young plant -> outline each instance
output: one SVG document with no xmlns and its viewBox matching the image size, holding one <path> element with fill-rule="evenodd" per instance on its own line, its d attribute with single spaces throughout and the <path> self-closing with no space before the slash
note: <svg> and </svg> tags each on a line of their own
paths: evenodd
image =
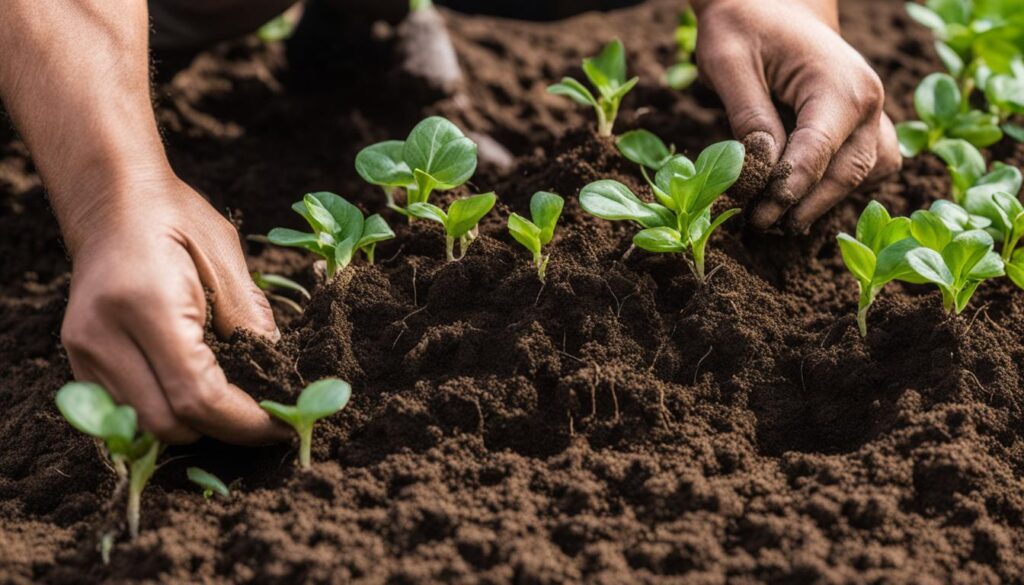
<svg viewBox="0 0 1024 585">
<path fill-rule="evenodd" d="M 138 434 L 136 410 L 129 406 L 118 406 L 104 388 L 94 383 L 71 382 L 65 385 L 56 394 L 56 404 L 63 417 L 77 430 L 103 441 L 118 479 L 115 498 L 127 488 L 127 521 L 130 535 L 133 540 L 138 537 L 140 512 L 141 494 L 155 471 L 157 458 L 164 447 L 149 433 Z"/>
<path fill-rule="evenodd" d="M 1017 115 L 1024 115 L 1024 60 L 1018 54 L 1010 63 L 1010 74 L 995 74 L 986 66 L 982 66 L 976 75 L 979 84 L 983 89 L 992 113 L 998 117 L 1002 130 L 1013 139 L 1019 142 L 1024 142 L 1024 126 L 1011 122 L 1010 117 Z"/>
<path fill-rule="evenodd" d="M 456 200 L 449 207 L 447 213 L 433 204 L 420 202 L 409 206 L 408 211 L 415 217 L 440 223 L 444 226 L 446 234 L 446 256 L 449 261 L 461 260 L 465 255 L 469 247 L 478 235 L 478 223 L 495 205 L 497 198 L 494 193 L 487 193 Z M 457 240 L 460 245 L 460 255 L 456 258 L 454 254 L 454 245 Z"/>
<path fill-rule="evenodd" d="M 220 496 L 226 499 L 230 499 L 230 491 L 226 484 L 215 475 L 200 468 L 196 467 L 188 467 L 186 470 L 187 478 L 202 489 L 202 494 L 205 499 L 209 499 L 215 494 Z"/>
<path fill-rule="evenodd" d="M 477 145 L 463 134 L 461 130 L 446 119 L 434 116 L 426 119 L 415 126 L 405 141 L 387 141 L 369 146 L 358 153 L 355 164 L 357 172 L 366 182 L 383 188 L 389 208 L 409 217 L 408 206 L 417 203 L 427 203 L 434 190 L 449 190 L 462 185 L 472 177 L 477 167 Z M 405 194 L 405 207 L 399 206 L 395 199 L 396 192 Z"/>
<path fill-rule="evenodd" d="M 394 233 L 382 217 L 376 214 L 364 219 L 362 211 L 334 193 L 320 192 L 305 195 L 303 201 L 293 204 L 292 209 L 304 218 L 313 230 L 312 234 L 284 228 L 275 228 L 268 235 L 269 241 L 277 245 L 303 248 L 320 256 L 326 261 L 328 278 L 333 278 L 337 271 L 348 266 L 357 251 L 364 251 L 369 264 L 373 264 L 375 248 L 378 243 L 395 237 Z"/>
<path fill-rule="evenodd" d="M 1002 133 L 995 115 L 963 107 L 961 91 L 952 77 L 946 74 L 934 73 L 925 78 L 915 91 L 915 108 L 920 120 L 900 123 L 896 127 L 902 154 L 907 157 L 913 157 L 926 150 L 932 150 L 943 138 L 960 138 L 979 148 L 989 146 L 1001 140 Z"/>
<path fill-rule="evenodd" d="M 580 192 L 580 204 L 588 213 L 607 220 L 628 220 L 636 222 L 644 229 L 635 235 L 633 242 L 638 248 L 657 253 L 688 253 L 692 259 L 690 267 L 699 282 L 704 283 L 706 245 L 712 233 L 727 220 L 738 213 L 740 209 L 731 209 L 712 219 L 711 208 L 720 196 L 737 181 L 741 172 L 745 154 L 744 147 L 737 141 L 728 141 L 711 145 L 700 154 L 695 165 L 683 156 L 672 157 L 658 172 L 652 187 L 658 203 L 648 203 L 641 200 L 624 185 L 612 180 L 603 180 L 585 186 Z"/>
<path fill-rule="evenodd" d="M 966 197 L 965 206 L 967 212 L 984 218 L 990 222 L 986 231 L 1001 243 L 1001 256 L 1004 261 L 1009 261 L 1013 254 L 1024 233 L 1024 207 L 1016 196 L 1017 190 L 1013 191 L 1012 195 L 1008 192 L 999 190 L 993 191 L 981 186 L 969 191 Z"/>
<path fill-rule="evenodd" d="M 698 25 L 696 15 L 692 8 L 688 8 L 680 14 L 679 20 L 675 33 L 675 39 L 677 47 L 677 62 L 667 70 L 665 77 L 666 84 L 676 90 L 684 90 L 694 83 L 698 76 L 698 70 L 693 58 L 696 47 L 698 31 Z"/>
<path fill-rule="evenodd" d="M 551 256 L 543 254 L 543 247 L 550 243 L 553 238 L 555 229 L 564 207 L 564 199 L 559 195 L 548 192 L 538 192 L 531 197 L 530 208 L 532 221 L 514 213 L 509 217 L 508 224 L 509 231 L 513 238 L 532 253 L 539 279 L 544 283 L 547 265 Z"/>
<path fill-rule="evenodd" d="M 580 105 L 593 107 L 596 113 L 598 125 L 598 135 L 611 137 L 622 99 L 638 83 L 639 78 L 626 79 L 627 70 L 624 46 L 617 38 L 603 48 L 598 56 L 583 60 L 583 71 L 592 85 L 598 92 L 598 98 L 580 82 L 570 77 L 564 77 L 561 82 L 550 86 L 547 92 L 568 97 Z"/>
<path fill-rule="evenodd" d="M 990 192 L 1002 190 L 1016 194 L 1020 189 L 1020 171 L 1015 168 L 996 161 L 988 172 L 986 171 L 985 160 L 979 151 L 966 141 L 959 139 L 942 139 L 933 148 L 933 153 L 945 162 L 951 178 L 953 200 L 962 206 L 967 193 L 972 190 Z"/>
<path fill-rule="evenodd" d="M 316 422 L 340 411 L 347 405 L 351 396 L 351 386 L 346 382 L 336 379 L 324 379 L 311 384 L 302 391 L 295 406 L 286 405 L 271 401 L 262 401 L 259 406 L 275 417 L 290 425 L 300 438 L 299 460 L 301 468 L 308 469 L 311 465 L 311 448 L 313 427 Z"/>
<path fill-rule="evenodd" d="M 855 237 L 841 232 L 837 237 L 843 261 L 858 282 L 859 294 L 857 321 L 861 337 L 867 337 L 867 314 L 877 295 L 886 284 L 898 278 L 905 270 L 903 259 L 907 252 L 918 245 L 910 238 L 912 221 L 904 217 L 892 218 L 884 207 L 876 201 L 872 201 L 861 214 L 856 227 Z"/>
<path fill-rule="evenodd" d="M 265 274 L 255 270 L 251 275 L 256 286 L 265 293 L 268 299 L 283 304 L 300 315 L 303 311 L 302 307 L 292 299 L 282 295 L 277 294 L 272 291 L 280 289 L 293 291 L 301 295 L 307 300 L 311 298 L 310 294 L 307 289 L 291 279 L 279 275 L 271 274 Z"/>
</svg>

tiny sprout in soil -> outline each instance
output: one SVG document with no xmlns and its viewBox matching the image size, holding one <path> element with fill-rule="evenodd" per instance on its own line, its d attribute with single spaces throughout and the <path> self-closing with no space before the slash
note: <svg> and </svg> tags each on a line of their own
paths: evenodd
<svg viewBox="0 0 1024 585">
<path fill-rule="evenodd" d="M 226 484 L 214 474 L 197 467 L 188 467 L 186 471 L 187 477 L 190 481 L 200 487 L 204 498 L 209 499 L 215 494 L 220 496 L 225 499 L 230 498 L 230 491 Z"/>
<path fill-rule="evenodd" d="M 256 271 L 251 274 L 253 280 L 257 287 L 265 293 L 268 299 L 283 304 L 297 313 L 301 314 L 303 310 L 299 304 L 290 298 L 272 292 L 279 289 L 294 291 L 306 299 L 311 299 L 310 294 L 306 288 L 294 281 L 286 277 L 273 274 L 266 274 Z"/>
<path fill-rule="evenodd" d="M 263 401 L 259 404 L 264 410 L 292 427 L 300 438 L 300 450 L 299 454 L 300 466 L 307 470 L 311 464 L 311 450 L 313 426 L 319 420 L 339 412 L 347 405 L 351 396 L 351 386 L 346 382 L 336 379 L 324 379 L 311 384 L 302 391 L 295 406 L 286 405 L 271 401 Z"/>
<path fill-rule="evenodd" d="M 991 145 L 999 141 L 1004 136 L 998 124 L 997 116 L 964 106 L 962 93 L 953 77 L 942 73 L 934 73 L 924 79 L 915 92 L 914 101 L 919 120 L 897 124 L 897 133 L 902 154 L 907 157 L 913 157 L 926 150 L 932 150 L 943 138 L 960 138 L 979 148 Z"/>
<path fill-rule="evenodd" d="M 668 69 L 665 75 L 665 81 L 668 86 L 677 90 L 683 90 L 691 86 L 696 80 L 698 76 L 698 70 L 693 58 L 696 48 L 698 32 L 698 25 L 696 15 L 692 8 L 688 8 L 680 14 L 678 25 L 674 33 L 677 49 L 677 62 Z"/>
<path fill-rule="evenodd" d="M 444 226 L 446 234 L 446 256 L 449 261 L 461 260 L 465 255 L 469 247 L 478 235 L 478 223 L 495 205 L 497 198 L 494 193 L 487 193 L 456 200 L 449 207 L 447 213 L 439 207 L 429 203 L 416 203 L 408 207 L 408 211 L 415 217 L 440 223 Z M 460 245 L 460 253 L 457 258 L 454 254 L 454 245 L 457 240 Z"/>
<path fill-rule="evenodd" d="M 599 136 L 611 136 L 622 99 L 638 83 L 639 78 L 626 79 L 627 67 L 624 47 L 620 40 L 616 39 L 603 48 L 598 56 L 583 60 L 583 71 L 594 88 L 598 90 L 599 97 L 595 97 L 592 92 L 576 79 L 566 77 L 560 82 L 549 87 L 548 91 L 553 94 L 566 96 L 582 106 L 592 106 L 596 112 Z"/>
<path fill-rule="evenodd" d="M 356 158 L 356 170 L 366 182 L 383 188 L 389 208 L 408 216 L 407 206 L 417 203 L 427 203 L 434 190 L 449 190 L 465 184 L 477 169 L 477 145 L 463 134 L 461 130 L 446 119 L 439 117 L 430 117 L 419 123 L 405 141 L 387 141 L 372 145 L 359 152 Z M 396 193 L 404 194 L 405 207 L 398 205 L 395 198 Z"/>
<path fill-rule="evenodd" d="M 373 265 L 375 248 L 378 243 L 395 237 L 394 233 L 382 217 L 376 214 L 364 219 L 362 211 L 334 193 L 320 192 L 305 195 L 303 201 L 293 204 L 292 209 L 302 216 L 313 229 L 313 234 L 282 228 L 275 228 L 267 236 L 272 243 L 283 246 L 304 248 L 322 257 L 326 261 L 328 278 L 333 277 L 338 271 L 348 266 L 357 250 L 363 251 L 369 263 Z"/>
<path fill-rule="evenodd" d="M 935 145 L 933 152 L 946 163 L 951 180 L 953 200 L 962 206 L 966 195 L 970 190 L 1003 191 L 1016 194 L 1020 189 L 1020 170 L 1000 162 L 993 163 L 991 170 L 987 172 L 982 154 L 972 145 L 962 139 L 943 139 Z"/>
<path fill-rule="evenodd" d="M 564 206 L 564 199 L 556 194 L 548 192 L 538 192 L 531 197 L 530 208 L 532 221 L 514 213 L 508 218 L 508 225 L 509 231 L 513 238 L 533 254 L 533 260 L 538 272 L 538 276 L 541 281 L 545 282 L 546 268 L 551 256 L 543 254 L 543 247 L 549 244 L 553 238 L 556 227 Z"/>
<path fill-rule="evenodd" d="M 65 385 L 56 394 L 56 404 L 64 418 L 79 431 L 103 441 L 118 478 L 118 484 L 113 497 L 115 501 L 127 490 L 127 521 L 130 535 L 133 540 L 138 537 L 141 495 L 156 468 L 156 462 L 163 446 L 149 433 L 138 435 L 136 410 L 129 406 L 118 406 L 102 386 L 91 383 L 73 382 Z"/>
<path fill-rule="evenodd" d="M 633 238 L 634 245 L 648 251 L 658 253 L 689 253 L 692 259 L 691 269 L 700 283 L 705 281 L 705 248 L 712 233 L 728 219 L 739 213 L 740 209 L 729 209 L 712 220 L 711 208 L 720 196 L 738 180 L 744 160 L 744 146 L 735 140 L 713 144 L 701 153 L 695 164 L 681 154 L 671 158 L 658 172 L 651 185 L 658 203 L 648 203 L 641 200 L 624 185 L 612 180 L 603 180 L 585 186 L 580 193 L 580 205 L 590 214 L 609 220 L 632 220 L 644 228 Z"/>
</svg>

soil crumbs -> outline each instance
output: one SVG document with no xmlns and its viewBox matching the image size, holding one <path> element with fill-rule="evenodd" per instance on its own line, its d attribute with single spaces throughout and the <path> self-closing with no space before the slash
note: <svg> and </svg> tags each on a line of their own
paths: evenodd
<svg viewBox="0 0 1024 585">
<path fill-rule="evenodd" d="M 677 95 L 656 82 L 671 59 L 675 1 L 653 0 L 637 8 L 536 25 L 446 13 L 467 78 L 467 100 L 414 108 L 372 73 L 356 86 L 343 84 L 357 64 L 341 59 L 311 88 L 289 78 L 282 47 L 246 40 L 212 49 L 159 88 L 159 114 L 175 169 L 254 234 L 278 225 L 299 226 L 287 207 L 305 191 L 331 190 L 355 199 L 369 211 L 383 208 L 379 192 L 360 183 L 351 165 L 356 150 L 374 141 L 403 136 L 423 114 L 444 113 L 472 131 L 490 134 L 519 155 L 511 174 L 482 168 L 472 188 L 496 189 L 502 199 L 463 262 L 445 264 L 440 230 L 390 217 L 399 237 L 378 250 L 378 267 L 355 265 L 329 286 L 317 288 L 302 317 L 279 312 L 285 339 L 275 347 L 244 334 L 214 344 L 229 377 L 258 397 L 290 398 L 310 380 L 339 375 L 356 388 L 351 406 L 317 427 L 312 472 L 297 473 L 289 447 L 245 451 L 210 442 L 172 451 L 143 498 L 142 534 L 136 543 L 118 542 L 109 565 L 100 563 L 94 527 L 113 482 L 94 445 L 64 424 L 53 405 L 53 393 L 71 376 L 58 339 L 69 268 L 25 147 L 11 134 L 0 136 L 0 370 L 0 582 L 365 583 L 1019 583 L 1024 581 L 1023 294 L 1004 282 L 985 285 L 963 318 L 945 319 L 936 292 L 894 285 L 872 308 L 869 337 L 861 341 L 853 317 L 857 288 L 840 261 L 833 234 L 853 227 L 858 209 L 874 197 L 899 214 L 925 205 L 949 190 L 942 165 L 927 157 L 909 161 L 900 177 L 847 201 L 804 237 L 753 234 L 734 219 L 712 243 L 710 283 L 699 288 L 678 259 L 628 252 L 632 228 L 587 217 L 574 199 L 582 185 L 613 177 L 646 194 L 639 172 L 589 131 L 591 114 L 543 91 L 549 81 L 579 72 L 579 59 L 613 36 L 622 36 L 642 85 L 626 101 L 619 129 L 649 127 L 688 154 L 729 135 L 718 100 L 703 88 Z M 878 69 L 890 94 L 887 110 L 897 121 L 910 117 L 914 81 L 939 67 L 927 31 L 911 23 L 899 1 L 843 2 L 844 33 Z M 527 208 L 530 194 L 543 188 L 567 195 L 566 212 L 544 286 L 498 218 Z M 308 256 L 250 243 L 252 267 L 315 283 Z M 233 499 L 205 501 L 183 476 L 187 465 L 199 465 L 235 483 Z M 992 154 L 1020 167 L 1024 148 L 1004 142 Z M 385 57 L 387 40 L 378 38 L 361 54 L 362 66 Z"/>
</svg>

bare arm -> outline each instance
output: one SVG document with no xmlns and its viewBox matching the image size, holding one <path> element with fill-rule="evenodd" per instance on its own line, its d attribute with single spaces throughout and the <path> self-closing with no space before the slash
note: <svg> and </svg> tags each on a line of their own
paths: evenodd
<svg viewBox="0 0 1024 585">
<path fill-rule="evenodd" d="M 250 281 L 235 229 L 171 171 L 158 133 L 150 100 L 147 7 L 145 0 L 5 0 L 0 15 L 0 98 L 26 141 L 48 191 L 72 259 L 73 273 L 70 298 L 61 334 L 76 378 L 103 384 L 119 401 L 136 407 L 142 426 L 167 442 L 188 442 L 202 433 L 236 443 L 262 443 L 287 436 L 243 391 L 229 384 L 202 336 L 206 312 L 204 286 L 213 291 L 215 327 L 224 336 L 243 326 L 272 337 L 277 331 L 265 299 Z"/>
</svg>

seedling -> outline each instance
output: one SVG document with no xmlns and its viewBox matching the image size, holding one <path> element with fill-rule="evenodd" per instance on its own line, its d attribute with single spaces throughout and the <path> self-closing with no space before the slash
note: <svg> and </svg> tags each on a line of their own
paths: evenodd
<svg viewBox="0 0 1024 585">
<path fill-rule="evenodd" d="M 336 379 L 324 379 L 309 385 L 301 393 L 295 406 L 286 405 L 271 401 L 261 401 L 260 406 L 267 412 L 291 426 L 299 436 L 300 442 L 299 460 L 301 468 L 309 469 L 311 465 L 311 448 L 313 427 L 316 422 L 340 411 L 347 405 L 351 396 L 351 386 L 346 382 Z"/>
<path fill-rule="evenodd" d="M 275 293 L 272 291 L 279 289 L 294 291 L 308 300 L 311 296 L 307 289 L 296 282 L 283 276 L 272 274 L 266 274 L 256 271 L 250 274 L 251 275 L 257 287 L 265 293 L 268 299 L 283 304 L 299 314 L 303 312 L 302 307 L 292 299 Z"/>
<path fill-rule="evenodd" d="M 127 521 L 130 535 L 133 540 L 138 537 L 141 495 L 156 468 L 156 460 L 164 447 L 149 433 L 138 434 L 136 410 L 129 406 L 118 406 L 103 387 L 93 383 L 73 382 L 65 385 L 56 393 L 56 404 L 64 418 L 77 430 L 103 441 L 118 478 L 118 486 L 114 494 L 121 494 L 127 486 Z"/>
<path fill-rule="evenodd" d="M 986 172 L 985 161 L 980 152 L 966 141 L 958 139 L 945 139 L 939 141 L 933 149 L 934 153 L 945 162 L 951 178 L 953 200 L 962 205 L 967 194 L 971 190 L 988 192 L 1003 191 L 1016 194 L 1021 188 L 1020 170 L 1000 162 L 994 162 L 990 170 Z"/>
<path fill-rule="evenodd" d="M 897 132 L 902 154 L 907 157 L 913 157 L 925 150 L 933 150 L 943 138 L 960 138 L 979 148 L 994 144 L 1002 138 L 997 116 L 976 110 L 962 108 L 962 94 L 955 80 L 947 74 L 935 73 L 925 78 L 915 92 L 915 108 L 920 120 L 897 124 Z"/>
<path fill-rule="evenodd" d="M 513 238 L 533 254 L 534 263 L 537 268 L 539 279 L 544 283 L 547 265 L 551 256 L 543 254 L 543 247 L 550 243 L 564 206 L 564 199 L 556 194 L 548 192 L 538 192 L 531 197 L 530 207 L 532 222 L 514 212 L 509 218 L 508 223 L 509 231 Z"/>
<path fill-rule="evenodd" d="M 1004 261 L 1009 261 L 1024 233 L 1024 207 L 1016 196 L 1016 190 L 1012 194 L 1002 191 L 991 191 L 985 186 L 973 188 L 966 196 L 965 207 L 968 212 L 987 219 L 990 223 L 987 230 L 994 238 L 998 238 L 1001 244 L 1001 256 Z M 1019 181 L 1016 186 L 1019 190 Z"/>
<path fill-rule="evenodd" d="M 903 217 L 892 218 L 886 209 L 878 202 L 872 200 L 861 214 L 857 224 L 855 237 L 841 232 L 837 237 L 844 264 L 859 283 L 859 296 L 857 321 L 861 337 L 867 337 L 867 314 L 877 295 L 888 283 L 898 278 L 905 269 L 903 258 L 907 251 L 918 245 L 910 238 L 910 219 Z"/>
<path fill-rule="evenodd" d="M 548 92 L 557 95 L 563 95 L 584 106 L 592 106 L 596 112 L 598 127 L 598 135 L 611 137 L 622 99 L 638 83 L 639 78 L 626 79 L 627 69 L 624 46 L 618 38 L 604 47 L 598 56 L 583 60 L 583 71 L 593 87 L 598 91 L 599 96 L 595 97 L 593 93 L 577 80 L 570 77 L 564 77 L 561 82 L 550 86 Z"/>
<path fill-rule="evenodd" d="M 698 70 L 693 61 L 693 56 L 696 49 L 698 26 L 696 15 L 692 8 L 688 8 L 680 14 L 679 20 L 675 33 L 675 39 L 677 47 L 677 63 L 670 67 L 666 73 L 665 78 L 666 84 L 676 90 L 684 90 L 694 83 L 698 76 Z"/>
<path fill-rule="evenodd" d="M 383 188 L 389 208 L 409 217 L 408 206 L 417 203 L 427 203 L 434 190 L 451 190 L 463 184 L 475 173 L 477 165 L 477 145 L 463 134 L 454 124 L 441 117 L 430 117 L 419 123 L 405 141 L 387 141 L 364 148 L 356 157 L 356 170 L 365 181 Z M 405 192 L 405 208 L 396 203 L 395 194 Z"/>
<path fill-rule="evenodd" d="M 204 498 L 209 499 L 215 494 L 220 496 L 226 499 L 230 498 L 230 491 L 226 484 L 215 475 L 200 468 L 196 467 L 188 467 L 186 471 L 187 477 L 190 481 L 200 487 Z"/>
<path fill-rule="evenodd" d="M 275 228 L 267 236 L 272 243 L 282 246 L 303 248 L 321 256 L 326 261 L 328 278 L 332 278 L 339 270 L 348 266 L 357 250 L 364 251 L 369 264 L 373 264 L 375 248 L 378 243 L 395 237 L 394 233 L 382 217 L 376 214 L 364 219 L 362 211 L 334 193 L 320 192 L 305 195 L 303 201 L 293 204 L 292 209 L 304 218 L 313 230 L 313 234 L 282 228 Z"/>
<path fill-rule="evenodd" d="M 712 219 L 711 209 L 716 200 L 739 179 L 744 159 L 744 147 L 736 141 L 727 141 L 711 145 L 700 154 L 695 165 L 684 156 L 673 157 L 658 172 L 652 186 L 657 203 L 643 202 L 625 185 L 612 180 L 603 180 L 585 186 L 580 193 L 580 204 L 588 213 L 607 220 L 631 220 L 645 228 L 635 235 L 633 241 L 638 248 L 657 253 L 689 253 L 692 260 L 689 266 L 700 283 L 705 282 L 705 258 L 706 246 L 711 234 L 727 220 L 741 211 L 733 208 Z"/>
<path fill-rule="evenodd" d="M 497 198 L 494 193 L 488 193 L 457 200 L 450 205 L 447 213 L 440 208 L 430 203 L 416 203 L 409 206 L 408 211 L 415 217 L 440 223 L 444 226 L 446 234 L 446 256 L 449 261 L 461 260 L 465 255 L 469 246 L 478 237 L 478 223 L 495 205 Z M 454 245 L 457 240 L 460 245 L 460 255 L 456 258 L 454 254 Z"/>
<path fill-rule="evenodd" d="M 983 88 L 991 111 L 997 116 L 1004 132 L 1018 142 L 1024 142 L 1024 126 L 1009 121 L 1012 115 L 1024 115 L 1024 60 L 1018 55 L 1010 62 L 1010 74 L 995 74 L 984 64 L 979 68 L 976 76 L 979 86 Z"/>
</svg>

